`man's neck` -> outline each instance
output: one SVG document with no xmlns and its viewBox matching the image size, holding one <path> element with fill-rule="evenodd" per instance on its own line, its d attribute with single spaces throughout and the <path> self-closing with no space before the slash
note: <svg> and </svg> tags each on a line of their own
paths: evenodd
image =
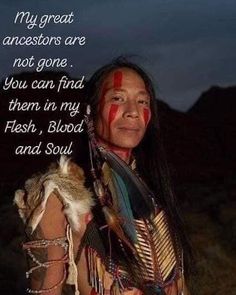
<svg viewBox="0 0 236 295">
<path fill-rule="evenodd" d="M 132 149 L 119 147 L 108 142 L 103 140 L 104 139 L 98 138 L 97 137 L 98 144 L 109 150 L 113 152 L 118 156 L 124 161 L 128 164 L 129 164 L 131 155 Z"/>
</svg>

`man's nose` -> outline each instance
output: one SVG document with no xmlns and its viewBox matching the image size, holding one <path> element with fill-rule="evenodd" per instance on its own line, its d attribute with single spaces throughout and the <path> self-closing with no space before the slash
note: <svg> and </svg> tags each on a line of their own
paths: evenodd
<svg viewBox="0 0 236 295">
<path fill-rule="evenodd" d="M 127 101 L 124 106 L 124 117 L 137 118 L 139 117 L 139 112 L 137 103 L 134 101 Z"/>
</svg>

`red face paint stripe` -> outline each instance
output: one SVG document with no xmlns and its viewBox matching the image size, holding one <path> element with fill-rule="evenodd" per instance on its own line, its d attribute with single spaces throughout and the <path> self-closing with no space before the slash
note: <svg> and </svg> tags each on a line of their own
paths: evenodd
<svg viewBox="0 0 236 295">
<path fill-rule="evenodd" d="M 107 83 L 105 83 L 102 89 L 102 90 L 99 102 L 100 110 L 102 112 L 105 102 L 105 95 L 108 89 L 107 87 Z"/>
<path fill-rule="evenodd" d="M 102 119 L 102 114 L 105 103 L 105 95 L 108 89 L 107 86 L 108 83 L 104 83 L 101 94 L 99 102 L 99 114 Z M 102 124 L 102 130 L 101 132 L 104 136 L 104 124 Z"/>
<path fill-rule="evenodd" d="M 109 111 L 109 115 L 108 120 L 109 128 L 110 130 L 110 126 L 112 122 L 115 118 L 119 107 L 119 105 L 113 104 L 112 104 Z"/>
<path fill-rule="evenodd" d="M 109 133 L 108 136 L 110 140 L 111 128 L 111 124 L 114 119 L 115 119 L 119 106 L 114 104 L 112 104 L 109 111 L 108 120 L 108 129 Z"/>
<path fill-rule="evenodd" d="M 143 113 L 145 125 L 146 127 L 148 123 L 150 118 L 150 110 L 148 108 L 144 108 Z"/>
<path fill-rule="evenodd" d="M 122 79 L 123 75 L 121 71 L 116 71 L 114 74 L 114 82 L 113 84 L 114 88 L 121 88 L 122 84 Z"/>
</svg>

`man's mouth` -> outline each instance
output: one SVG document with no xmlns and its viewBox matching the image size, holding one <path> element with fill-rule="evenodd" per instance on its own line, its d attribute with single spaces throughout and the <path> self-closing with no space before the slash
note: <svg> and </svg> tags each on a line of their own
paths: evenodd
<svg viewBox="0 0 236 295">
<path fill-rule="evenodd" d="M 117 128 L 120 130 L 121 130 L 133 132 L 137 132 L 141 129 L 140 128 L 129 126 L 122 126 Z"/>
</svg>

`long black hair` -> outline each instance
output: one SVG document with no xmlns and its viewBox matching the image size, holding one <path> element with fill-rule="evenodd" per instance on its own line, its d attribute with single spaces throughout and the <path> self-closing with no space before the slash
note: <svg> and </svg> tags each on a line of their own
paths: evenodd
<svg viewBox="0 0 236 295">
<path fill-rule="evenodd" d="M 96 121 L 100 96 L 103 83 L 106 77 L 113 71 L 122 68 L 127 68 L 136 72 L 143 80 L 150 97 L 151 118 L 146 130 L 144 137 L 137 147 L 133 149 L 133 154 L 137 160 L 137 169 L 138 173 L 154 193 L 157 204 L 161 205 L 165 210 L 169 218 L 171 228 L 178 238 L 184 251 L 185 268 L 188 272 L 190 265 L 191 249 L 184 230 L 184 226 L 179 212 L 177 203 L 173 189 L 171 184 L 171 180 L 162 141 L 158 113 L 158 106 L 153 84 L 150 78 L 143 69 L 136 64 L 129 61 L 125 57 L 120 57 L 115 59 L 110 63 L 97 70 L 92 76 L 86 85 L 86 98 L 91 107 L 91 114 L 93 121 Z"/>
</svg>

